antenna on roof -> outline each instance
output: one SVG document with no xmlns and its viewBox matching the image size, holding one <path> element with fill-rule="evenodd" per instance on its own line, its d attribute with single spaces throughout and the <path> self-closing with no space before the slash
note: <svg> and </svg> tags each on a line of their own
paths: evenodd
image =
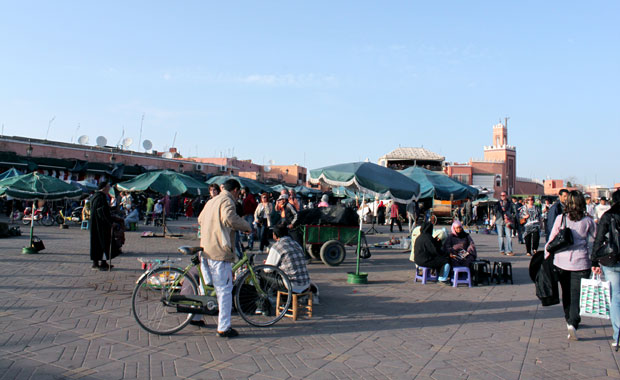
<svg viewBox="0 0 620 380">
<path fill-rule="evenodd" d="M 55 120 L 55 116 L 54 116 L 49 120 L 48 125 L 48 126 L 45 139 L 46 141 L 48 138 L 49 130 L 50 130 L 52 122 Z"/>
<path fill-rule="evenodd" d="M 123 149 L 126 149 L 133 144 L 133 139 L 129 137 L 127 138 L 125 138 L 122 143 L 123 147 Z"/>
<path fill-rule="evenodd" d="M 122 128 L 122 134 L 120 138 L 119 139 L 119 140 L 116 145 L 117 147 L 122 146 L 121 143 L 122 139 L 123 141 L 124 133 L 124 125 Z"/>
<path fill-rule="evenodd" d="M 137 141 L 142 141 L 142 133 L 144 118 L 145 117 L 145 113 L 143 113 L 141 119 L 140 127 L 139 140 Z"/>
<path fill-rule="evenodd" d="M 107 139 L 103 136 L 98 136 L 96 140 L 96 145 L 100 147 L 102 147 L 106 146 L 107 142 Z"/>
<path fill-rule="evenodd" d="M 152 148 L 152 142 L 150 140 L 146 139 L 145 139 L 142 144 L 143 148 L 147 151 L 151 150 Z"/>
<path fill-rule="evenodd" d="M 173 156 L 171 152 L 167 152 L 163 153 L 162 157 L 165 158 L 169 159 L 173 158 Z"/>
<path fill-rule="evenodd" d="M 173 141 L 171 147 L 173 147 L 174 149 L 175 145 L 177 134 L 176 130 L 174 136 Z"/>
<path fill-rule="evenodd" d="M 73 143 L 75 137 L 80 128 L 80 123 L 78 123 L 77 127 L 74 134 L 72 135 L 71 139 L 71 143 Z"/>
</svg>

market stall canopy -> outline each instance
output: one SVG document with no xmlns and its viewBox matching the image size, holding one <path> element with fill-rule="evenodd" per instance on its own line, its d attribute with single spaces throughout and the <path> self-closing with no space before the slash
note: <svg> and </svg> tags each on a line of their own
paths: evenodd
<svg viewBox="0 0 620 380">
<path fill-rule="evenodd" d="M 150 190 L 162 194 L 168 194 L 171 196 L 175 196 L 187 193 L 193 195 L 197 195 L 208 194 L 208 185 L 187 175 L 168 170 L 148 172 L 135 177 L 134 179 L 123 182 L 117 183 L 116 186 L 119 190 L 133 192 Z"/>
<path fill-rule="evenodd" d="M 460 200 L 468 198 L 474 198 L 478 195 L 478 190 L 470 186 L 457 181 L 444 174 L 432 171 L 417 166 L 413 166 L 398 172 L 419 183 L 421 188 L 419 198 L 435 198 L 441 200 L 450 200 L 452 195 L 452 200 Z"/>
<path fill-rule="evenodd" d="M 243 177 L 235 176 L 217 176 L 209 179 L 206 183 L 209 184 L 215 184 L 222 185 L 226 180 L 230 179 L 234 179 L 238 181 L 242 187 L 248 188 L 251 193 L 255 194 L 259 193 L 264 192 L 270 193 L 274 191 L 270 186 L 261 183 L 255 180 Z"/>
<path fill-rule="evenodd" d="M 85 193 L 89 193 L 97 191 L 98 187 L 96 184 L 84 180 L 82 181 L 70 181 L 70 183 L 80 188 L 81 188 L 82 192 Z"/>
<path fill-rule="evenodd" d="M 26 174 L 7 178 L 0 181 L 0 195 L 7 195 L 17 199 L 28 200 L 42 199 L 47 200 L 56 200 L 70 198 L 79 198 L 82 194 L 82 190 L 76 186 L 65 182 L 57 178 L 34 172 Z"/>
<path fill-rule="evenodd" d="M 293 188 L 291 187 L 280 184 L 275 184 L 277 185 L 270 186 L 272 192 L 280 193 L 283 190 L 289 190 Z"/>
<path fill-rule="evenodd" d="M 364 194 L 360 195 L 353 190 L 349 188 L 342 186 L 332 187 L 332 193 L 334 197 L 343 198 L 348 198 L 352 200 L 359 199 L 360 201 L 362 196 L 367 200 L 372 201 L 375 197 L 374 195 Z M 389 199 L 383 195 L 378 197 L 380 199 Z"/>
<path fill-rule="evenodd" d="M 333 186 L 343 186 L 348 188 L 357 189 L 359 192 L 378 196 L 383 195 L 402 203 L 408 203 L 417 199 L 420 191 L 420 185 L 415 181 L 391 169 L 368 162 L 353 162 L 314 169 L 310 171 L 310 182 L 315 183 L 321 182 Z"/>
<path fill-rule="evenodd" d="M 14 168 L 11 168 L 0 174 L 0 180 L 7 178 L 13 177 L 21 175 L 21 173 Z"/>
<path fill-rule="evenodd" d="M 309 197 L 313 196 L 314 195 L 318 195 L 323 193 L 320 189 L 315 189 L 299 185 L 301 186 L 298 186 L 294 187 L 295 192 L 304 196 Z"/>
<path fill-rule="evenodd" d="M 67 183 L 57 178 L 33 172 L 0 180 L 0 195 L 6 195 L 18 199 L 33 201 L 32 210 L 32 215 L 34 214 L 35 206 L 35 200 L 39 199 L 48 200 L 55 200 L 71 198 L 79 198 L 82 194 L 82 190 L 78 187 Z M 33 247 L 34 216 L 31 216 L 29 240 L 29 246 L 22 248 L 22 253 L 36 253 L 39 251 Z"/>
<path fill-rule="evenodd" d="M 496 203 L 500 201 L 499 200 L 495 198 L 491 197 L 486 197 L 475 200 L 471 203 L 475 206 L 486 204 Z"/>
</svg>

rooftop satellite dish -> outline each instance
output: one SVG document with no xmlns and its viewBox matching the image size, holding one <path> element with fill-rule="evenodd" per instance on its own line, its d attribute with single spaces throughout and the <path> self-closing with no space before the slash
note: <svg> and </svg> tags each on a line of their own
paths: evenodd
<svg viewBox="0 0 620 380">
<path fill-rule="evenodd" d="M 129 137 L 127 138 L 125 138 L 122 143 L 124 150 L 133 144 L 133 139 Z"/>
<path fill-rule="evenodd" d="M 163 158 L 167 158 L 168 159 L 173 158 L 173 154 L 170 152 L 165 152 L 162 156 Z"/>
<path fill-rule="evenodd" d="M 98 136 L 96 140 L 96 142 L 97 146 L 102 147 L 106 146 L 107 142 L 107 139 L 103 136 Z"/>
<path fill-rule="evenodd" d="M 266 172 L 270 172 L 272 168 L 271 169 L 271 165 L 275 164 L 274 163 L 274 160 L 269 160 L 267 165 L 264 166 L 264 171 Z"/>
<path fill-rule="evenodd" d="M 87 135 L 81 135 L 78 140 L 79 144 L 84 145 L 88 144 L 89 138 Z"/>
<path fill-rule="evenodd" d="M 142 145 L 145 150 L 151 150 L 152 148 L 152 142 L 149 140 L 147 139 L 143 141 Z"/>
</svg>

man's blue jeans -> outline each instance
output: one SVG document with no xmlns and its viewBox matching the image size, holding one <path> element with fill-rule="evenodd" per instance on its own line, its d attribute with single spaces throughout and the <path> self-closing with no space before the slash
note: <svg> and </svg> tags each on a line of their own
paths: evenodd
<svg viewBox="0 0 620 380">
<path fill-rule="evenodd" d="M 609 267 L 601 265 L 601 269 L 602 269 L 606 280 L 610 282 L 611 292 L 611 302 L 610 317 L 613 328 L 613 338 L 614 342 L 617 342 L 620 326 L 620 266 L 618 265 Z"/>
<path fill-rule="evenodd" d="M 509 253 L 507 252 L 512 252 L 511 233 L 511 229 L 504 224 L 500 225 L 496 225 L 498 235 L 498 239 L 499 251 Z"/>
</svg>

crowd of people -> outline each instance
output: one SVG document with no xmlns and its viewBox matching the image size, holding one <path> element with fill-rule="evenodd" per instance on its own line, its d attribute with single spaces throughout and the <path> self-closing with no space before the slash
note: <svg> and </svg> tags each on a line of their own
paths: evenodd
<svg viewBox="0 0 620 380">
<path fill-rule="evenodd" d="M 249 235 L 248 248 L 252 248 L 254 232 L 260 231 L 258 236 L 262 247 L 269 242 L 266 234 L 270 234 L 274 242 L 271 246 L 265 263 L 279 267 L 284 271 L 290 279 L 293 293 L 305 293 L 311 286 L 310 277 L 307 269 L 305 253 L 300 244 L 288 235 L 295 222 L 302 203 L 293 190 L 283 190 L 277 199 L 274 207 L 270 201 L 268 194 L 260 194 L 260 204 L 247 189 L 242 189 L 236 180 L 230 179 L 225 182 L 220 189 L 212 189 L 212 197 L 206 204 L 199 216 L 198 221 L 202 231 L 200 240 L 204 255 L 201 258 L 201 268 L 207 282 L 213 284 L 216 291 L 219 312 L 218 317 L 217 335 L 226 338 L 238 336 L 238 331 L 231 327 L 231 318 L 233 281 L 232 264 L 235 260 L 235 252 L 239 253 L 240 233 Z M 198 315 L 190 323 L 203 327 L 207 324 Z"/>
<path fill-rule="evenodd" d="M 499 251 L 501 255 L 515 256 L 511 238 L 516 237 L 525 247 L 527 256 L 539 256 L 551 262 L 551 280 L 558 284 L 561 291 L 561 300 L 569 339 L 578 340 L 577 333 L 581 323 L 580 309 L 581 291 L 581 281 L 600 274 L 610 283 L 611 295 L 610 317 L 613 329 L 612 346 L 617 347 L 620 336 L 620 255 L 610 256 L 609 251 L 604 249 L 614 237 L 620 236 L 620 190 L 616 190 L 612 196 L 613 205 L 609 205 L 606 198 L 602 197 L 596 205 L 590 197 L 577 190 L 562 189 L 556 202 L 552 204 L 546 199 L 543 204 L 536 204 L 536 199 L 530 195 L 523 200 L 515 198 L 509 199 L 505 192 L 500 193 L 500 201 L 493 207 L 490 224 L 497 230 Z M 462 222 L 456 217 L 446 237 L 434 230 L 432 223 L 425 221 L 421 224 L 419 232 L 414 233 L 415 243 L 411 254 L 417 266 L 431 269 L 437 273 L 439 284 L 450 284 L 451 269 L 458 266 L 470 266 L 477 258 L 476 247 L 470 235 L 464 231 Z M 572 237 L 572 243 L 560 251 L 551 254 L 547 249 L 563 228 L 568 228 Z M 538 251 L 542 233 L 544 233 L 545 243 L 543 251 Z"/>
<path fill-rule="evenodd" d="M 614 333 L 614 341 L 618 339 L 620 327 L 620 263 L 604 261 L 596 254 L 606 242 L 613 222 L 620 226 L 620 190 L 613 194 L 613 207 L 602 197 L 598 205 L 580 192 L 562 189 L 556 202 L 552 204 L 547 200 L 541 204 L 532 196 L 521 199 L 509 198 L 505 192 L 500 193 L 500 200 L 492 209 L 489 224 L 497 229 L 499 254 L 514 256 L 513 237 L 525 245 L 525 254 L 532 257 L 541 254 L 553 262 L 554 276 L 562 291 L 561 300 L 567 325 L 569 339 L 576 339 L 581 320 L 579 313 L 581 280 L 602 272 L 611 283 L 612 299 L 611 317 Z M 233 179 L 220 186 L 211 184 L 208 200 L 183 199 L 179 202 L 186 216 L 191 217 L 196 211 L 201 231 L 201 244 L 206 255 L 201 264 L 204 272 L 216 289 L 220 311 L 217 330 L 219 336 L 232 337 L 238 334 L 230 325 L 232 278 L 231 264 L 247 249 L 252 250 L 257 241 L 259 251 L 269 253 L 265 263 L 279 266 L 288 274 L 295 292 L 305 291 L 311 286 L 304 250 L 292 234 L 300 209 L 316 206 L 311 200 L 303 200 L 292 190 L 284 190 L 278 195 L 263 192 L 256 197 Z M 108 183 L 103 182 L 96 193 L 90 197 L 84 208 L 90 213 L 91 255 L 93 269 L 109 270 L 113 267 L 107 261 L 119 254 L 123 239 L 114 233 L 139 220 L 141 215 L 152 221 L 166 214 L 172 198 L 165 196 L 158 200 L 148 196 L 142 201 L 138 201 L 129 193 L 121 193 L 118 200 L 110 195 Z M 440 284 L 450 284 L 451 270 L 456 267 L 469 267 L 478 257 L 473 237 L 463 228 L 472 223 L 471 200 L 466 200 L 446 235 L 442 237 L 436 236 L 432 223 L 416 202 L 407 205 L 406 210 L 410 229 L 419 227 L 413 248 L 415 265 L 436 271 Z M 544 233 L 545 247 L 554 240 L 564 226 L 571 228 L 573 245 L 552 255 L 545 248 L 541 253 L 539 246 Z M 402 232 L 400 212 L 397 203 L 391 202 L 389 211 L 391 232 L 395 223 Z M 379 222 L 385 223 L 386 205 L 380 202 L 376 215 Z M 329 207 L 329 197 L 324 194 L 316 207 Z M 204 325 L 204 321 L 197 319 L 192 324 Z"/>
</svg>

